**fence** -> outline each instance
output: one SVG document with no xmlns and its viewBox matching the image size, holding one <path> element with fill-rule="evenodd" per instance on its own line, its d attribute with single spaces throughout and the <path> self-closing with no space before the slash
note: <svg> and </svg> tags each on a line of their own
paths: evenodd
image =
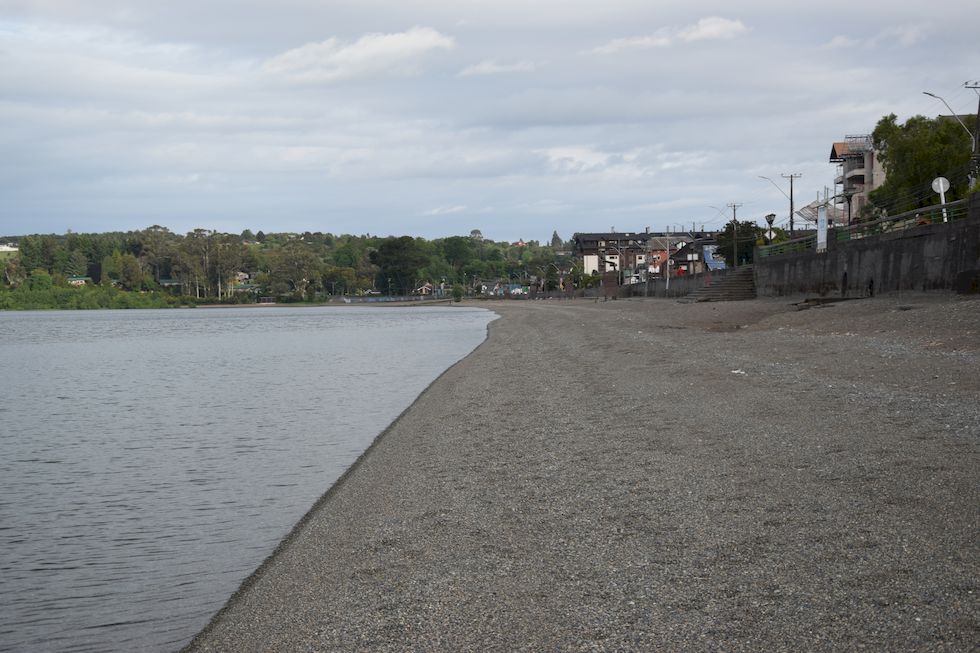
<svg viewBox="0 0 980 653">
<path fill-rule="evenodd" d="M 828 232 L 828 238 L 841 242 L 856 240 L 885 233 L 901 231 L 921 226 L 963 219 L 967 217 L 969 212 L 969 203 L 967 198 L 942 205 L 935 205 L 880 219 L 875 221 L 834 228 Z M 816 249 L 816 235 L 767 246 L 756 247 L 756 258 L 764 258 L 786 254 L 798 254 Z"/>
<path fill-rule="evenodd" d="M 815 239 L 809 238 L 757 249 L 754 270 L 756 289 L 759 296 L 777 296 L 810 293 L 856 296 L 905 291 L 952 290 L 975 293 L 980 286 L 980 193 L 967 199 L 944 205 L 936 205 L 871 222 L 835 229 L 829 233 L 826 251 L 818 253 L 814 248 Z"/>
</svg>

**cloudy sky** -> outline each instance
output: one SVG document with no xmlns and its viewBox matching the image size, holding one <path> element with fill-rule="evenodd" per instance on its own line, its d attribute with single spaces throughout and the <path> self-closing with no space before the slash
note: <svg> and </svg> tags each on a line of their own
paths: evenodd
<svg viewBox="0 0 980 653">
<path fill-rule="evenodd" d="M 786 173 L 803 173 L 794 188 L 799 204 L 833 185 L 834 169 L 827 161 L 832 141 L 870 131 L 881 116 L 948 113 L 925 89 L 941 95 L 959 112 L 975 112 L 978 97 L 962 83 L 980 77 L 980 3 L 975 0 L 824 2 L 604 0 L 166 0 L 0 0 L 0 235 L 128 230 L 159 224 L 181 234 L 197 227 L 229 231 L 298 231 L 439 237 L 479 230 L 494 240 L 540 239 L 586 231 L 716 227 L 730 217 L 726 204 L 739 202 L 739 219 L 788 218 Z"/>
</svg>

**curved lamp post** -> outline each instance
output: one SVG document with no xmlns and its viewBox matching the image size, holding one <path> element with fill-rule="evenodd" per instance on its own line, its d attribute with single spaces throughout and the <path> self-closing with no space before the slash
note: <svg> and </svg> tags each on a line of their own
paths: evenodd
<svg viewBox="0 0 980 653">
<path fill-rule="evenodd" d="M 955 119 L 963 128 L 971 138 L 973 164 L 969 180 L 969 187 L 972 188 L 977 178 L 977 165 L 980 164 L 980 150 L 978 150 L 978 140 L 980 140 L 980 134 L 975 134 L 970 131 L 944 98 L 928 91 L 923 91 L 923 94 L 941 100 Z M 980 106 L 978 106 L 978 112 L 980 112 Z M 977 120 L 980 121 L 980 116 Z"/>
</svg>

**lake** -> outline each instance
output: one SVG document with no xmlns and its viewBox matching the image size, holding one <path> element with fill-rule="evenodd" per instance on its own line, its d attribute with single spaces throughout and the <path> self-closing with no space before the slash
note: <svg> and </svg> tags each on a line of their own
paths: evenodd
<svg viewBox="0 0 980 653">
<path fill-rule="evenodd" d="M 448 307 L 229 308 L 132 311 L 0 312 L 0 650 L 38 651 L 177 650 L 189 641 L 319 498 L 376 438 L 436 377 L 483 342 L 492 314 L 479 309 Z"/>
</svg>

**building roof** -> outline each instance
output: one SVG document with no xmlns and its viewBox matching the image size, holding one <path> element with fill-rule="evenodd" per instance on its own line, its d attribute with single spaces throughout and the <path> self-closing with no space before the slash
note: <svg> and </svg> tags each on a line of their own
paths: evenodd
<svg viewBox="0 0 980 653">
<path fill-rule="evenodd" d="M 830 162 L 842 162 L 846 153 L 848 152 L 848 145 L 844 142 L 835 142 L 832 146 L 829 159 Z"/>
<path fill-rule="evenodd" d="M 855 156 L 863 156 L 865 152 L 872 150 L 872 144 L 870 135 L 859 135 L 855 136 L 849 135 L 845 137 L 845 141 L 838 142 L 834 142 L 830 154 L 829 161 L 838 163 L 843 161 L 846 157 Z"/>
</svg>

